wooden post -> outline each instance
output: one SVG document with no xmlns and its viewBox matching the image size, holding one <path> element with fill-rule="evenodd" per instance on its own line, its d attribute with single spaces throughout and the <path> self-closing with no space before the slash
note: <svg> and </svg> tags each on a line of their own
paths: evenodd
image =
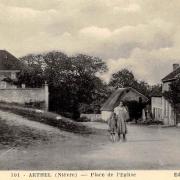
<svg viewBox="0 0 180 180">
<path fill-rule="evenodd" d="M 44 90 L 45 88 L 45 110 L 48 111 L 49 109 L 49 90 L 47 82 L 45 80 Z"/>
</svg>

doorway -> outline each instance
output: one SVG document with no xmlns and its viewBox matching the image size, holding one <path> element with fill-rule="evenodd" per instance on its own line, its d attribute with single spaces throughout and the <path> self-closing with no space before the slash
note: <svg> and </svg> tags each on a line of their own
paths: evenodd
<svg viewBox="0 0 180 180">
<path fill-rule="evenodd" d="M 144 103 L 136 101 L 128 101 L 124 103 L 127 107 L 128 109 L 130 118 L 129 121 L 131 121 L 135 120 L 136 124 L 138 120 L 141 120 L 142 116 L 142 111 L 145 107 L 146 105 Z"/>
</svg>

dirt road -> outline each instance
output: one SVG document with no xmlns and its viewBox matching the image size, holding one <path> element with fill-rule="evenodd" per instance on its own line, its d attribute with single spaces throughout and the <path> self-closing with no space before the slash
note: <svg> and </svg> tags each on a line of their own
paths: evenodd
<svg viewBox="0 0 180 180">
<path fill-rule="evenodd" d="M 123 142 L 111 143 L 107 136 L 107 125 L 103 123 L 84 123 L 88 126 L 94 128 L 98 128 L 99 133 L 86 136 L 79 135 L 62 131 L 56 128 L 36 122 L 30 121 L 26 118 L 8 112 L 0 111 L 0 121 L 5 121 L 10 126 L 16 125 L 19 127 L 28 127 L 39 132 L 45 132 L 48 139 L 47 141 L 40 141 L 39 143 L 33 144 L 33 143 L 26 147 L 22 146 L 17 146 L 0 149 L 0 170 L 18 169 L 25 170 L 44 170 L 48 169 L 53 170 L 68 170 L 109 169 L 179 169 L 180 165 L 180 129 L 176 128 L 163 128 L 128 125 L 128 138 L 127 142 Z"/>
</svg>

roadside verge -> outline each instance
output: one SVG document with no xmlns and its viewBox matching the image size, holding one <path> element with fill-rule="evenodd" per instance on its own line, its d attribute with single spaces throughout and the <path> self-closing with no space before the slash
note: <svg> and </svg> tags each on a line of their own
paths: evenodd
<svg viewBox="0 0 180 180">
<path fill-rule="evenodd" d="M 70 132 L 84 134 L 91 134 L 92 132 L 92 130 L 81 123 L 80 122 L 76 122 L 68 118 L 66 118 L 62 116 L 55 113 L 45 111 L 37 109 L 31 108 L 21 107 L 16 105 L 6 104 L 0 103 L 0 109 L 7 111 L 13 112 L 14 113 L 25 117 L 29 119 L 30 120 L 41 122 L 52 126 L 57 127 L 62 130 L 64 130 Z"/>
</svg>

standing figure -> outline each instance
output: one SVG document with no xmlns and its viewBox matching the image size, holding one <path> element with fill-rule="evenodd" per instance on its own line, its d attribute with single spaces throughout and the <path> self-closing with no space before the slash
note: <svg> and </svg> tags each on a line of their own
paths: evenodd
<svg viewBox="0 0 180 180">
<path fill-rule="evenodd" d="M 143 122 L 146 121 L 146 110 L 144 108 L 142 111 L 142 118 Z"/>
<path fill-rule="evenodd" d="M 117 121 L 117 131 L 119 139 L 120 141 L 121 135 L 121 134 L 123 135 L 123 139 L 125 142 L 126 138 L 127 130 L 126 122 L 129 118 L 129 115 L 126 109 L 123 104 L 123 102 L 120 102 L 119 106 L 117 106 L 114 110 L 115 115 L 116 113 Z"/>
<path fill-rule="evenodd" d="M 112 114 L 108 121 L 109 130 L 110 134 L 110 138 L 112 142 L 115 142 L 116 138 L 116 133 L 117 125 L 117 121 L 115 113 L 112 113 Z"/>
</svg>

